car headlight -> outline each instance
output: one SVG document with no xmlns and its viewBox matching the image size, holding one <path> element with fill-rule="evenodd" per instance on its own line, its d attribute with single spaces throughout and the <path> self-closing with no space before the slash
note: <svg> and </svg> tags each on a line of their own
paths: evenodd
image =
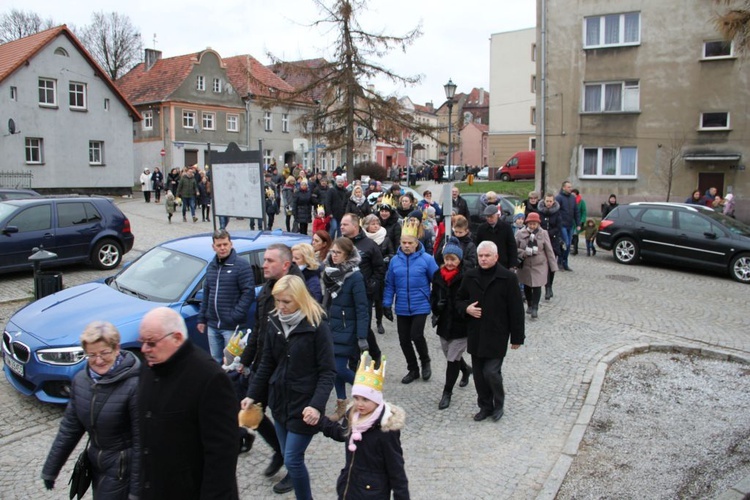
<svg viewBox="0 0 750 500">
<path fill-rule="evenodd" d="M 41 349 L 36 352 L 38 359 L 42 362 L 54 365 L 73 365 L 78 363 L 85 359 L 85 353 L 81 346 L 77 346 L 75 347 L 56 348 L 48 349 Z"/>
</svg>

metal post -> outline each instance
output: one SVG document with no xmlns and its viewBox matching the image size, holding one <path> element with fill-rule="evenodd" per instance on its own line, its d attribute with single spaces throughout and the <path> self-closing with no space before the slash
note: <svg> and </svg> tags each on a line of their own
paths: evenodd
<svg viewBox="0 0 750 500">
<path fill-rule="evenodd" d="M 449 118 L 448 131 L 449 135 L 448 148 L 448 163 L 449 161 L 448 169 L 448 173 L 449 181 L 453 180 L 452 179 L 452 175 L 451 171 L 452 167 L 452 110 L 453 102 L 452 98 L 448 100 Z"/>
</svg>

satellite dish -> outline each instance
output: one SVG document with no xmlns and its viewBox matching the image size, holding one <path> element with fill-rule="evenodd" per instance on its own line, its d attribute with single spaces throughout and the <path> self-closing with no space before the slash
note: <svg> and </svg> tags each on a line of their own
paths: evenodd
<svg viewBox="0 0 750 500">
<path fill-rule="evenodd" d="M 14 121 L 12 118 L 8 120 L 8 128 L 9 134 L 13 135 L 14 134 L 16 133 L 16 126 Z"/>
</svg>

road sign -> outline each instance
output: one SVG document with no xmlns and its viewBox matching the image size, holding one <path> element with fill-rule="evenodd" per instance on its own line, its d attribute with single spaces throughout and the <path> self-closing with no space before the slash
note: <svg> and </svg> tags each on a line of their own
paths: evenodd
<svg viewBox="0 0 750 500">
<path fill-rule="evenodd" d="M 166 154 L 165 149 L 161 149 L 160 154 L 163 158 Z"/>
</svg>

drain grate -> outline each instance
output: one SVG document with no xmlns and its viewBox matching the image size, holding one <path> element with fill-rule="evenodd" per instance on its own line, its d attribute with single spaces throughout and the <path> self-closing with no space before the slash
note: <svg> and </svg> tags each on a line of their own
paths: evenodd
<svg viewBox="0 0 750 500">
<path fill-rule="evenodd" d="M 631 276 L 623 275 L 606 275 L 606 278 L 616 281 L 628 283 L 626 282 L 635 282 L 639 281 L 639 279 Z"/>
</svg>

